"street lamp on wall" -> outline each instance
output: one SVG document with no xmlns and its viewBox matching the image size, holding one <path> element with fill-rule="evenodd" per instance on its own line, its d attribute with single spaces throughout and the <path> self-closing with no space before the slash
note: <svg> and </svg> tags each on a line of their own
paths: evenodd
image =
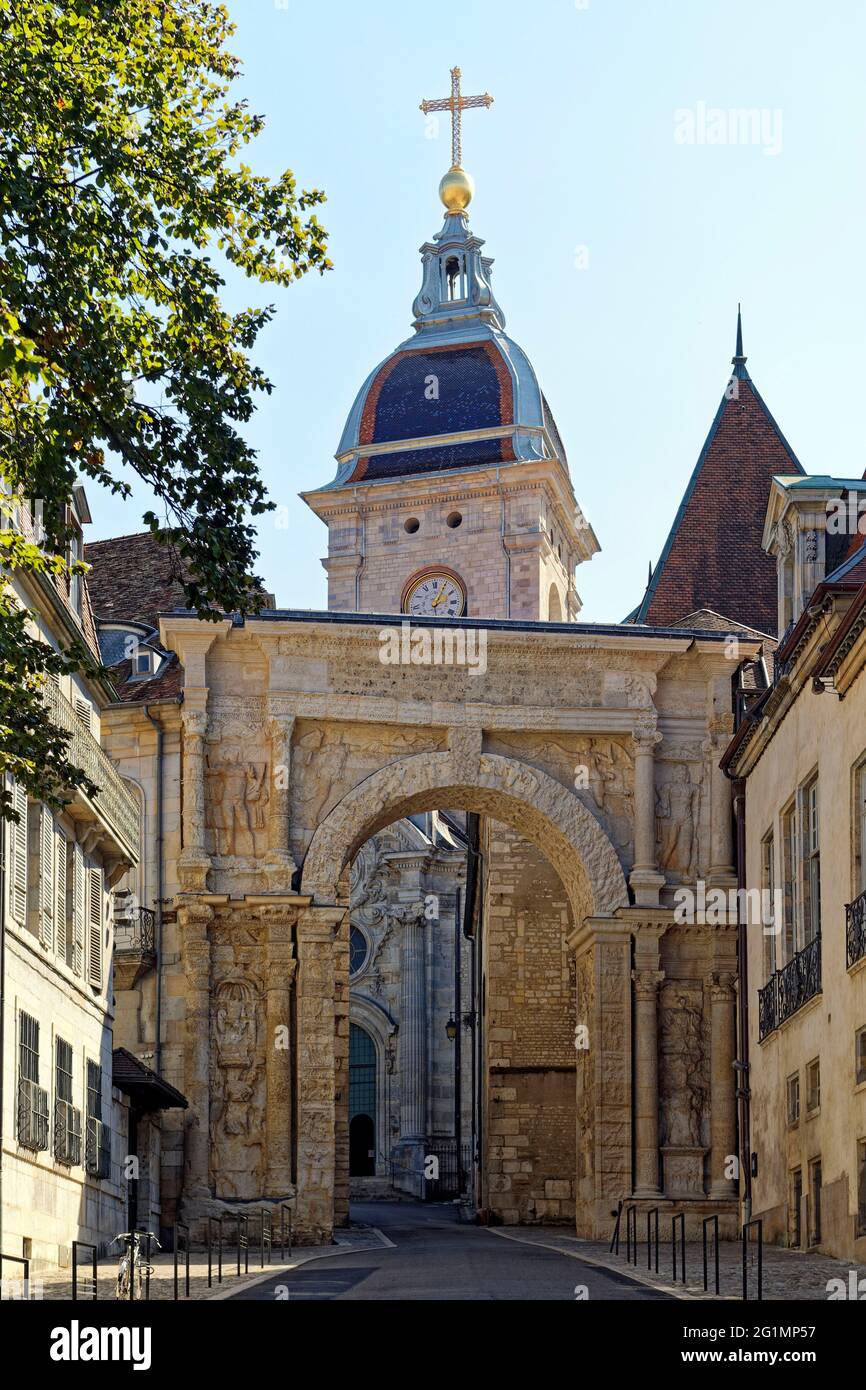
<svg viewBox="0 0 866 1390">
<path fill-rule="evenodd" d="M 449 1040 L 453 1042 L 457 1035 L 457 1025 L 452 1013 L 445 1026 L 446 1034 Z"/>
</svg>

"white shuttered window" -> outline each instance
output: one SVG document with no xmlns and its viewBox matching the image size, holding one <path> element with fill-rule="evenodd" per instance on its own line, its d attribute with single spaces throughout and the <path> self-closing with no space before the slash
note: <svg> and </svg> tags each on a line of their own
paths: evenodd
<svg viewBox="0 0 866 1390">
<path fill-rule="evenodd" d="M 9 894 L 11 916 L 22 925 L 26 923 L 27 905 L 28 802 L 25 789 L 12 781 L 11 785 L 13 806 L 19 817 L 18 824 L 10 823 L 9 830 L 10 860 L 9 865 L 10 881 Z"/>
<path fill-rule="evenodd" d="M 72 847 L 71 868 L 72 874 L 71 897 L 72 912 L 71 917 L 72 928 L 71 963 L 74 973 L 80 977 L 83 973 L 84 965 L 86 876 L 83 852 L 80 844 L 74 843 Z"/>
<path fill-rule="evenodd" d="M 101 868 L 91 866 L 87 871 L 87 935 L 88 981 L 94 988 L 101 988 L 103 975 L 102 964 L 103 877 Z"/>
</svg>

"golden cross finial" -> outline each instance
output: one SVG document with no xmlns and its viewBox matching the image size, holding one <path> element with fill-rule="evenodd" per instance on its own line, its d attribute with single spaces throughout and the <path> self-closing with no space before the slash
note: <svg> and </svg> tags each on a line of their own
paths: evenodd
<svg viewBox="0 0 866 1390">
<path fill-rule="evenodd" d="M 452 122 L 452 168 L 460 168 L 462 155 L 461 128 L 463 110 L 481 107 L 489 108 L 494 100 L 489 94 L 467 97 L 461 95 L 460 87 L 461 71 L 458 66 L 451 70 L 452 90 L 450 98 L 422 101 L 420 108 L 424 114 L 439 111 L 450 111 Z"/>
</svg>

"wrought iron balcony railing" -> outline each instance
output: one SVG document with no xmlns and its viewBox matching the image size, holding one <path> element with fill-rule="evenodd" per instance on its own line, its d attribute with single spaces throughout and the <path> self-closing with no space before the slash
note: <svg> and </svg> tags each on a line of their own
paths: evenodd
<svg viewBox="0 0 866 1390">
<path fill-rule="evenodd" d="M 114 921 L 114 930 L 115 954 L 133 953 L 143 956 L 155 956 L 155 911 L 141 907 L 127 907 L 119 906 L 115 912 Z"/>
<path fill-rule="evenodd" d="M 819 932 L 810 943 L 800 951 L 781 969 L 775 972 L 767 983 L 758 993 L 759 1039 L 762 1040 L 822 991 L 821 957 L 821 936 Z"/>
<path fill-rule="evenodd" d="M 846 952 L 848 969 L 866 956 L 866 890 L 851 903 L 846 905 Z"/>
<path fill-rule="evenodd" d="M 47 1150 L 49 1137 L 49 1113 L 47 1092 L 33 1081 L 21 1077 L 18 1084 L 17 1109 L 17 1129 L 18 1141 L 22 1146 L 37 1151 Z"/>
<path fill-rule="evenodd" d="M 70 1102 L 56 1098 L 54 1109 L 54 1156 L 57 1161 L 67 1165 L 76 1166 L 81 1163 L 81 1111 L 73 1106 Z"/>
<path fill-rule="evenodd" d="M 114 766 L 94 736 L 82 723 L 68 699 L 50 682 L 46 682 L 45 694 L 52 721 L 71 734 L 68 752 L 69 759 L 77 767 L 82 769 L 99 790 L 92 800 L 79 793 L 106 827 L 136 861 L 139 856 L 139 814 L 135 803 Z"/>
</svg>

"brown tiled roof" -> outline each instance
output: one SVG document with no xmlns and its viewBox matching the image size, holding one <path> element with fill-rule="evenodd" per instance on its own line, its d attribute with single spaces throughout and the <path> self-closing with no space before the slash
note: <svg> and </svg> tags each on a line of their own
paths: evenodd
<svg viewBox="0 0 866 1390">
<path fill-rule="evenodd" d="M 160 545 L 150 531 L 86 544 L 85 559 L 92 567 L 87 580 L 96 619 L 115 621 L 131 620 L 157 627 L 159 613 L 185 607 L 183 571 L 182 562 L 173 550 Z"/>
<path fill-rule="evenodd" d="M 111 667 L 112 679 L 121 702 L 131 703 L 145 700 L 148 704 L 160 701 L 176 700 L 183 690 L 183 669 L 175 653 L 170 653 L 162 674 L 152 679 L 139 679 L 130 681 L 131 661 L 125 660 Z"/>
<path fill-rule="evenodd" d="M 181 563 L 172 551 L 160 545 L 150 532 L 89 543 L 85 549 L 85 559 L 92 567 L 87 577 L 87 584 L 97 619 L 117 622 L 130 621 L 157 628 L 159 613 L 184 607 L 185 599 Z M 112 679 L 121 702 L 131 703 L 141 701 L 151 703 L 178 699 L 183 689 L 183 668 L 172 652 L 161 675 L 151 680 L 129 680 L 131 661 L 124 660 L 112 667 Z"/>
<path fill-rule="evenodd" d="M 739 632 L 761 640 L 774 640 L 770 634 L 751 627 L 739 621 L 728 618 L 710 609 L 702 609 L 686 615 L 670 625 L 697 631 L 705 630 L 727 632 Z"/>
<path fill-rule="evenodd" d="M 671 626 L 693 611 L 710 609 L 763 634 L 777 630 L 777 585 L 775 560 L 764 552 L 761 542 L 772 476 L 804 472 L 745 369 L 745 358 L 738 358 L 733 379 L 737 390 L 725 393 L 692 476 L 661 557 L 633 621 L 654 626 Z"/>
</svg>

